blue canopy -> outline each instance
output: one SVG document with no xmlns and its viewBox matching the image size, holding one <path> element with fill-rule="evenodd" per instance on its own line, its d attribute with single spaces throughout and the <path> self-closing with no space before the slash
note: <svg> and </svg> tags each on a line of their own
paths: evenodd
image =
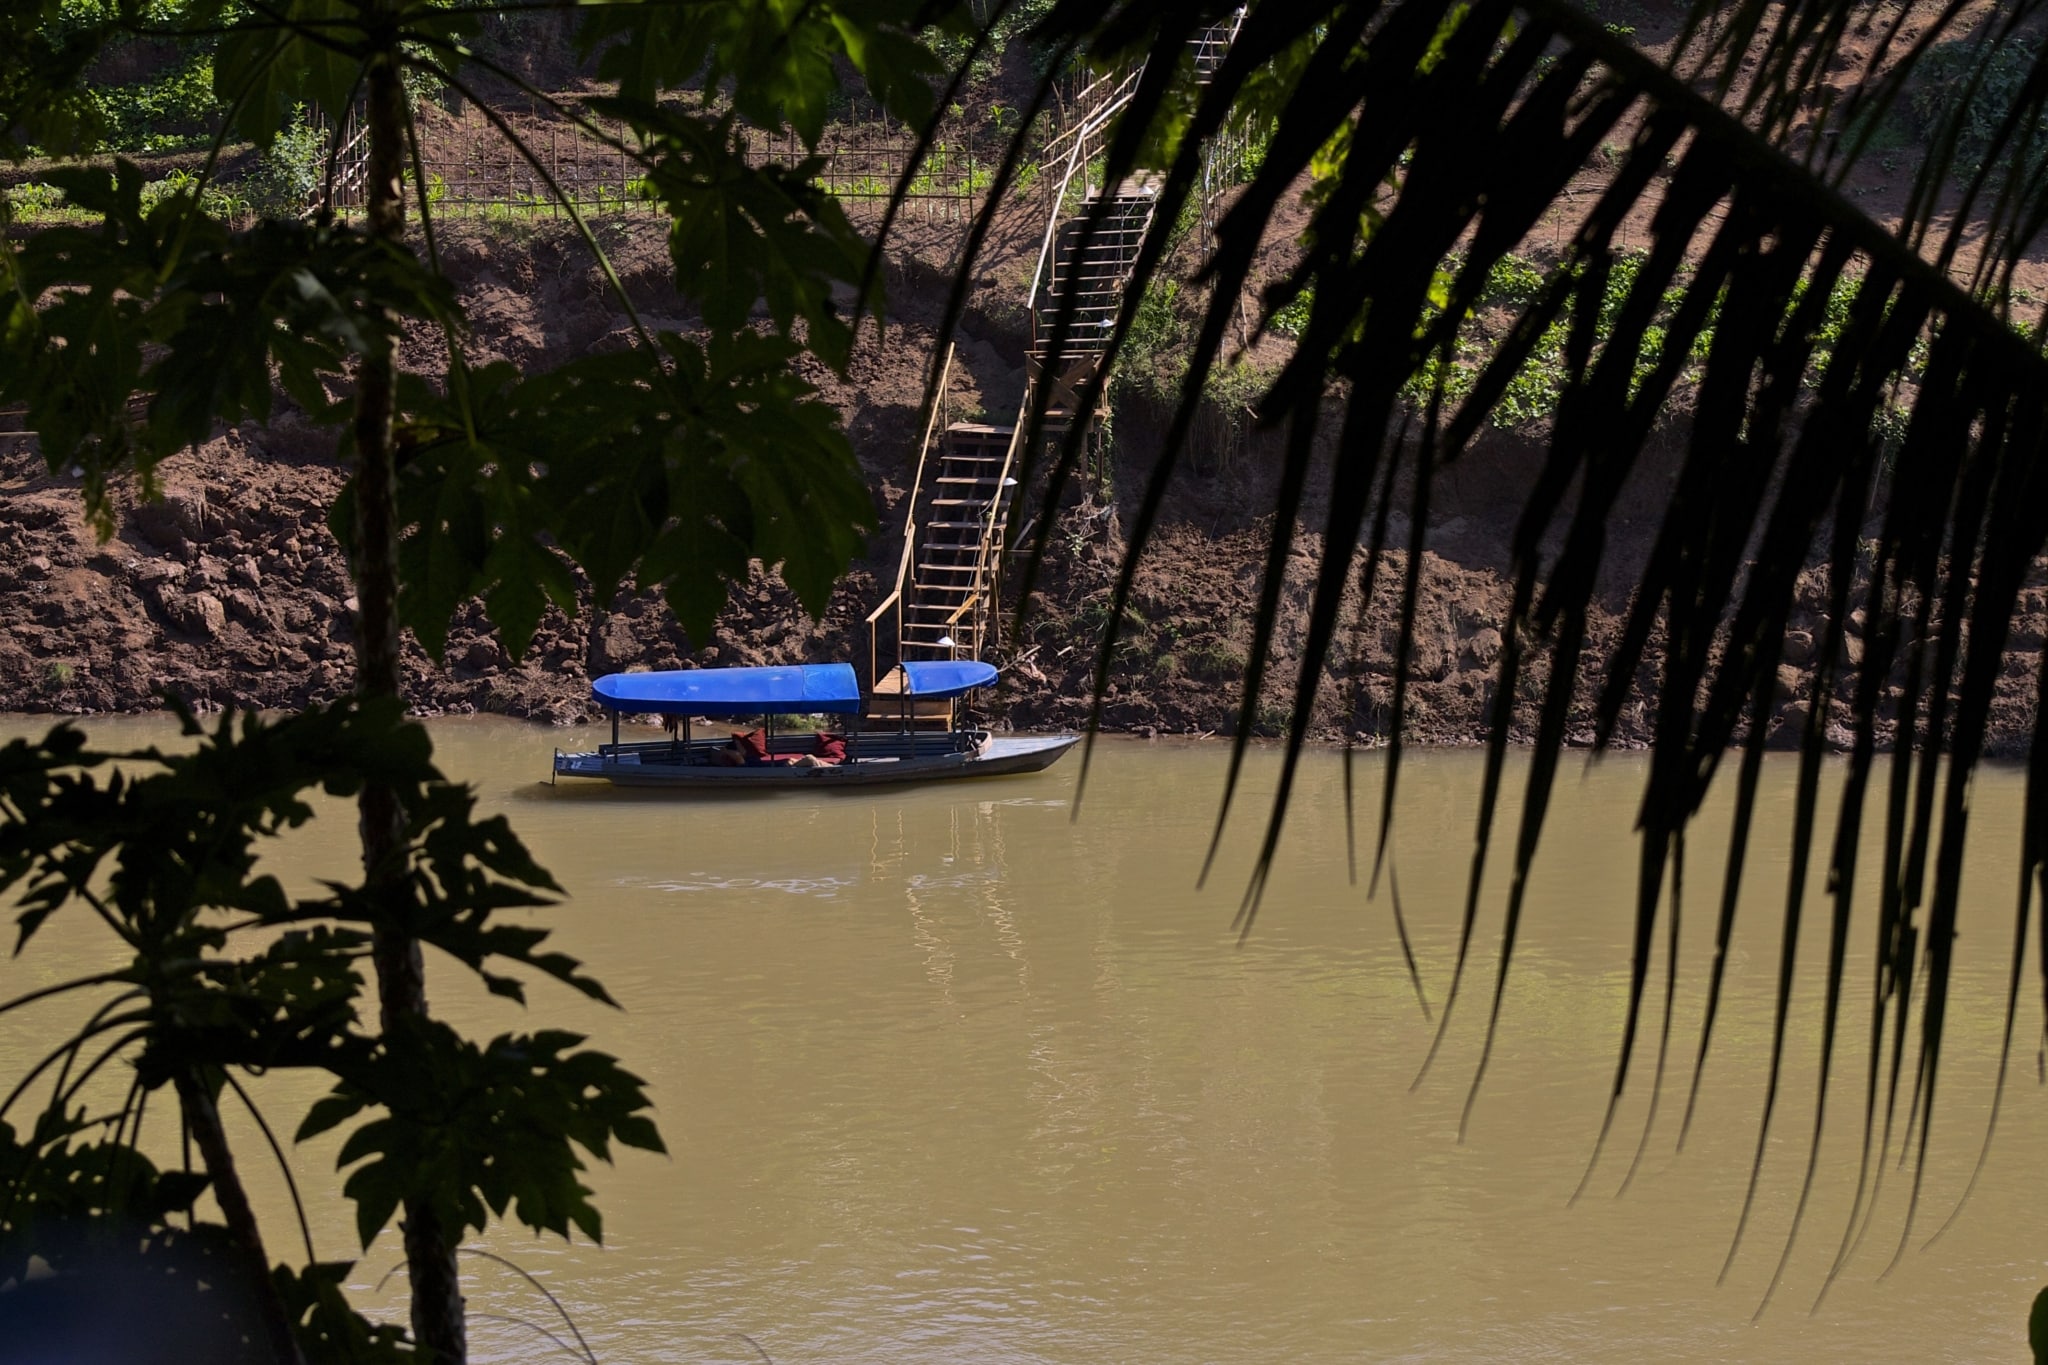
<svg viewBox="0 0 2048 1365">
<path fill-rule="evenodd" d="M 842 663 L 780 667 L 717 668 L 605 675 L 592 684 L 593 698 L 602 706 L 618 712 L 722 718 L 770 713 L 858 713 L 861 705 L 858 683 L 852 666 Z"/>
<path fill-rule="evenodd" d="M 968 660 L 906 662 L 903 666 L 905 677 L 905 691 L 909 696 L 928 699 L 957 696 L 974 689 L 993 685 L 998 677 L 995 667 L 985 662 Z"/>
</svg>

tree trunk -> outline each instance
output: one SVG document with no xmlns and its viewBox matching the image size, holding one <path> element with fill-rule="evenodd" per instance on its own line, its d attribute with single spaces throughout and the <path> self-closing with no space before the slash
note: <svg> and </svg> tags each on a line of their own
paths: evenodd
<svg viewBox="0 0 2048 1365">
<path fill-rule="evenodd" d="M 197 1147 L 231 1238 L 243 1252 L 250 1293 L 261 1319 L 261 1327 L 274 1361 L 298 1365 L 302 1360 L 285 1308 L 276 1287 L 255 1215 L 239 1178 L 213 1095 L 190 1073 L 181 1071 L 174 1079 L 186 1126 Z"/>
<path fill-rule="evenodd" d="M 357 525 L 357 695 L 364 699 L 400 694 L 395 475 L 392 441 L 396 357 L 389 351 L 362 356 L 356 371 Z M 404 1201 L 403 1238 L 411 1286 L 411 1322 L 415 1342 L 439 1365 L 461 1365 L 467 1359 L 464 1307 L 450 1235 L 423 1197 Z M 403 234 L 404 96 L 394 53 L 386 53 L 371 65 L 367 80 L 368 157 L 366 186 L 367 230 L 374 236 L 397 241 Z M 359 797 L 364 868 L 372 902 L 387 900 L 403 873 L 404 817 L 392 788 L 370 783 Z M 373 947 L 384 1029 L 427 1012 L 422 956 L 417 939 L 379 928 Z"/>
</svg>

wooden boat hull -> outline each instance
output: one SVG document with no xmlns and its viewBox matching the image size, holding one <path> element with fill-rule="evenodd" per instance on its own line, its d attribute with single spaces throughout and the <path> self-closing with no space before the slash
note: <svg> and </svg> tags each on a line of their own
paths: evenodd
<svg viewBox="0 0 2048 1365">
<path fill-rule="evenodd" d="M 553 769 L 557 777 L 601 778 L 620 786 L 705 791 L 776 790 L 820 790 L 1034 773 L 1046 769 L 1080 741 L 1077 735 L 993 737 L 977 752 L 957 752 L 907 757 L 855 758 L 839 765 L 823 767 L 780 766 L 725 767 L 640 761 L 641 753 L 556 753 Z"/>
</svg>

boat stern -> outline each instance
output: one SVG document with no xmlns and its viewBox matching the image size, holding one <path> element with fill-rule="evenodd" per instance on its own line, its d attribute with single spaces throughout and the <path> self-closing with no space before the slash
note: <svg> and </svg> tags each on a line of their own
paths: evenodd
<svg viewBox="0 0 2048 1365">
<path fill-rule="evenodd" d="M 555 777 L 607 778 L 611 771 L 611 757 L 599 752 L 567 752 L 556 750 L 553 759 L 553 773 Z"/>
</svg>

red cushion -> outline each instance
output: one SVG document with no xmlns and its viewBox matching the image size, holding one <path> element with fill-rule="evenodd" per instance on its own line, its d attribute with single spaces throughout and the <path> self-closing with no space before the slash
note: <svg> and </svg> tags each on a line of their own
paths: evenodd
<svg viewBox="0 0 2048 1365">
<path fill-rule="evenodd" d="M 735 734 L 732 737 L 734 744 L 743 750 L 748 764 L 752 765 L 768 763 L 770 758 L 766 733 L 764 729 L 757 729 L 745 735 Z"/>
<path fill-rule="evenodd" d="M 835 764 L 844 762 L 846 758 L 846 744 L 843 736 L 820 731 L 816 736 L 813 751 L 816 757 Z"/>
</svg>

